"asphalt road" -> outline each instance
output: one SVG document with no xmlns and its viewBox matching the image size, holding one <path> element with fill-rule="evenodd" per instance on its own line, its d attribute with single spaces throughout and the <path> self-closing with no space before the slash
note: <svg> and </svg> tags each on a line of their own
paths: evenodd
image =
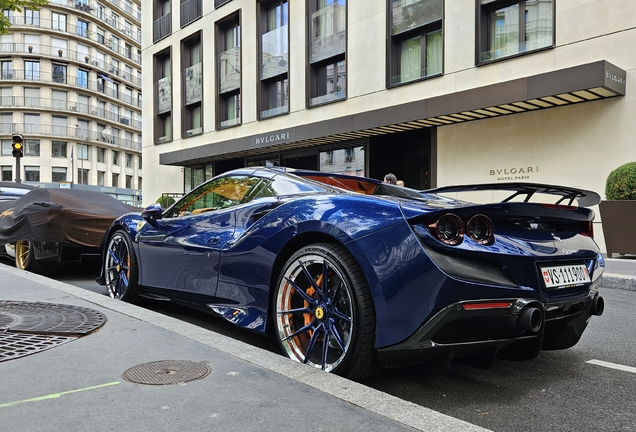
<svg viewBox="0 0 636 432">
<path fill-rule="evenodd" d="M 492 369 L 482 370 L 456 363 L 443 375 L 424 366 L 385 371 L 364 384 L 398 397 L 495 431 L 636 431 L 636 317 L 636 292 L 606 289 L 601 291 L 607 303 L 604 316 L 593 318 L 579 344 L 570 349 L 561 351 L 544 351 L 534 360 L 526 362 L 497 361 Z M 275 340 L 242 330 L 220 319 L 164 302 L 146 301 L 142 306 L 178 318 L 271 351 L 278 351 Z M 54 279 L 104 294 L 105 289 L 95 283 L 96 271 L 93 267 L 85 269 L 67 269 Z M 597 360 L 631 368 L 623 370 L 595 364 Z"/>
</svg>

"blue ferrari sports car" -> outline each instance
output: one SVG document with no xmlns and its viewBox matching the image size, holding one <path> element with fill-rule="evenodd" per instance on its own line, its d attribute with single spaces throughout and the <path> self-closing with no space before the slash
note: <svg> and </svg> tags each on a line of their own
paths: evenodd
<svg viewBox="0 0 636 432">
<path fill-rule="evenodd" d="M 593 237 L 593 211 L 587 208 L 600 202 L 599 194 L 585 190 L 527 183 L 461 186 L 419 191 L 361 177 L 277 167 L 248 167 L 224 173 L 197 187 L 167 209 L 153 203 L 141 213 L 128 213 L 115 220 L 102 241 L 102 272 L 98 281 L 106 286 L 111 297 L 133 302 L 141 296 L 172 301 L 214 314 L 245 328 L 273 335 L 287 357 L 358 381 L 384 368 L 458 359 L 486 368 L 497 358 L 528 361 L 544 349 L 565 349 L 577 344 L 592 315 L 602 315 L 604 304 L 598 290 L 605 264 Z M 455 199 L 457 193 L 492 190 L 506 198 L 482 205 Z M 548 203 L 537 202 L 537 196 L 550 196 L 554 200 Z"/>
</svg>

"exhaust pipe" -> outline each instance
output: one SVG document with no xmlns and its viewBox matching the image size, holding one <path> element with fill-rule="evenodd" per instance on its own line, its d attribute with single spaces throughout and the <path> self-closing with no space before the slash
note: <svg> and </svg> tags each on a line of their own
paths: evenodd
<svg viewBox="0 0 636 432">
<path fill-rule="evenodd" d="M 598 294 L 593 298 L 590 310 L 590 315 L 593 315 L 600 316 L 603 314 L 604 310 L 604 299 Z"/>
<path fill-rule="evenodd" d="M 525 307 L 521 312 L 519 316 L 517 324 L 519 329 L 524 331 L 528 331 L 533 333 L 537 333 L 541 329 L 543 321 L 542 314 L 538 308 L 534 307 Z"/>
</svg>

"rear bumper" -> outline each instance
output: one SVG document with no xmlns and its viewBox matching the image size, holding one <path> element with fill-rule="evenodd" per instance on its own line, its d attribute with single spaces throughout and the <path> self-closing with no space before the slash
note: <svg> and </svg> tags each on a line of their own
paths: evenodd
<svg viewBox="0 0 636 432">
<path fill-rule="evenodd" d="M 564 349 L 575 345 L 580 338 L 591 316 L 602 314 L 603 302 L 597 291 L 598 283 L 595 283 L 587 295 L 572 299 L 547 303 L 540 302 L 535 299 L 521 298 L 492 299 L 461 301 L 449 305 L 435 315 L 423 325 L 409 338 L 400 344 L 378 349 L 380 363 L 386 367 L 395 367 L 421 364 L 433 359 L 442 358 L 447 360 L 475 356 L 489 358 L 493 361 L 497 357 L 519 360 L 527 360 L 535 357 L 541 349 Z M 535 326 L 528 325 L 529 312 L 533 314 L 535 321 Z M 536 322 L 539 318 L 540 327 L 536 329 Z M 510 304 L 506 307 L 502 307 L 506 303 Z"/>
</svg>

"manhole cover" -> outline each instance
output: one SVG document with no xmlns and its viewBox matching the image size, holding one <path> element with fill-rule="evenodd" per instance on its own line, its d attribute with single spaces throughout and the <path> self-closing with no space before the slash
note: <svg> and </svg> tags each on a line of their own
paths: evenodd
<svg viewBox="0 0 636 432">
<path fill-rule="evenodd" d="M 205 363 L 183 360 L 164 360 L 139 365 L 131 368 L 124 372 L 123 377 L 128 381 L 141 384 L 154 385 L 166 385 L 182 383 L 204 378 L 209 374 L 211 370 Z"/>
<path fill-rule="evenodd" d="M 92 332 L 102 326 L 107 318 L 100 312 L 92 309 L 76 306 L 50 303 L 34 302 L 0 301 L 0 328 L 6 331 L 36 333 L 46 333 L 83 336 Z"/>
</svg>

